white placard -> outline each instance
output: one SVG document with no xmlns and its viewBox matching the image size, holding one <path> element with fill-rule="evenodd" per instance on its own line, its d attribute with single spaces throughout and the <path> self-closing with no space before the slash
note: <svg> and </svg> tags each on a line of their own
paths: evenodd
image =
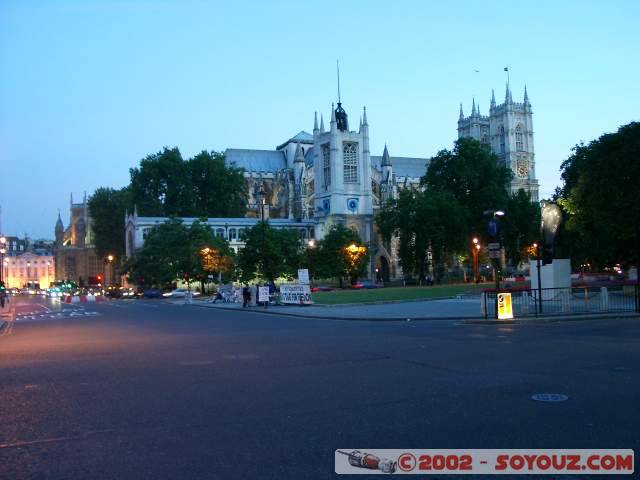
<svg viewBox="0 0 640 480">
<path fill-rule="evenodd" d="M 289 285 L 280 285 L 280 302 L 286 304 L 299 304 L 309 305 L 313 304 L 309 285 L 289 284 Z"/>
<path fill-rule="evenodd" d="M 258 289 L 258 301 L 261 302 L 268 302 L 269 300 L 269 287 L 267 286 L 260 286 Z"/>
<path fill-rule="evenodd" d="M 298 279 L 300 284 L 305 285 L 309 285 L 310 282 L 309 277 L 309 273 L 308 269 L 298 269 Z"/>
</svg>

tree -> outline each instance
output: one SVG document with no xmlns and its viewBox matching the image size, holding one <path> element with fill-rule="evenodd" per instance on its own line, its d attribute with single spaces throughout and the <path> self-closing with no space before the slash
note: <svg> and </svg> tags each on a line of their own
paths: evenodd
<svg viewBox="0 0 640 480">
<path fill-rule="evenodd" d="M 222 257 L 226 257 L 220 264 L 230 265 L 231 261 L 230 249 L 224 238 L 215 237 L 209 227 L 196 220 L 189 228 L 178 219 L 171 219 L 166 222 L 156 226 L 148 232 L 144 245 L 127 261 L 126 268 L 131 282 L 140 285 L 151 285 L 159 287 L 164 287 L 180 277 L 189 284 L 193 281 L 203 281 L 205 270 L 202 259 L 202 251 L 206 248 L 215 248 Z"/>
<path fill-rule="evenodd" d="M 341 224 L 336 224 L 331 227 L 322 240 L 318 241 L 313 254 L 313 262 L 310 266 L 311 273 L 316 277 L 337 277 L 341 287 L 343 278 L 347 277 L 353 282 L 366 272 L 369 256 L 366 248 L 362 243 L 361 239 L 357 233 Z M 357 249 L 352 251 L 348 248 L 353 245 Z M 365 247 L 364 251 L 356 247 Z"/>
<path fill-rule="evenodd" d="M 125 212 L 130 202 L 129 189 L 125 188 L 118 190 L 111 188 L 99 187 L 89 199 L 88 204 L 92 222 L 91 227 L 93 235 L 93 242 L 99 257 L 104 258 L 108 255 L 114 255 L 118 263 L 124 258 L 125 250 L 124 233 L 125 229 L 124 220 Z"/>
<path fill-rule="evenodd" d="M 398 256 L 405 275 L 417 274 L 420 279 L 425 276 L 427 266 L 428 252 L 431 251 L 436 281 L 440 281 L 449 259 L 456 253 L 465 249 L 467 234 L 466 213 L 461 205 L 450 193 L 442 191 L 420 191 L 407 189 L 400 192 L 398 199 L 387 203 L 378 215 L 376 220 L 383 238 L 387 241 L 394 235 L 399 237 Z"/>
<path fill-rule="evenodd" d="M 245 215 L 247 198 L 246 184 L 242 169 L 231 166 L 226 166 L 223 153 L 202 151 L 187 162 L 192 202 L 190 215 L 213 217 L 241 217 Z"/>
<path fill-rule="evenodd" d="M 486 218 L 483 212 L 490 209 L 505 209 L 509 198 L 508 191 L 508 186 L 512 176 L 511 170 L 500 163 L 498 157 L 490 151 L 489 146 L 471 138 L 461 138 L 455 142 L 453 151 L 443 150 L 430 160 L 426 175 L 421 179 L 421 183 L 426 189 L 431 191 L 448 192 L 457 200 L 464 210 L 469 231 L 477 235 L 482 235 L 486 230 Z"/>
<path fill-rule="evenodd" d="M 141 215 L 148 216 L 186 216 L 185 212 L 192 213 L 191 202 L 191 193 L 189 187 L 189 177 L 185 163 L 178 148 L 169 149 L 165 147 L 161 152 L 148 156 L 141 161 L 139 168 L 130 168 L 130 182 L 131 200 L 136 205 Z M 207 213 L 202 211 L 203 216 Z"/>
<path fill-rule="evenodd" d="M 297 268 L 300 266 L 302 255 L 302 238 L 300 232 L 294 229 L 278 229 L 271 227 L 268 221 L 262 221 L 245 231 L 245 246 L 238 252 L 237 265 L 239 272 L 239 277 L 244 281 L 249 281 L 257 277 L 271 281 L 278 277 L 293 278 L 297 272 Z"/>
<path fill-rule="evenodd" d="M 637 184 L 640 174 L 640 122 L 633 122 L 619 128 L 617 132 L 604 135 L 586 145 L 576 145 L 572 154 L 561 166 L 563 187 L 556 192 L 555 198 L 563 209 L 565 224 L 560 233 L 560 249 L 573 257 L 574 261 L 591 264 L 600 268 L 617 263 L 627 266 L 639 262 L 640 222 L 640 189 Z"/>
<path fill-rule="evenodd" d="M 136 204 L 141 215 L 156 216 L 202 217 L 236 217 L 244 215 L 246 208 L 246 185 L 242 169 L 226 165 L 223 153 L 203 151 L 185 162 L 177 148 L 169 149 L 165 147 L 161 152 L 148 156 L 141 161 L 139 167 L 130 169 L 130 181 L 131 201 Z"/>
<path fill-rule="evenodd" d="M 540 205 L 531 201 L 530 194 L 521 189 L 509 198 L 506 208 L 506 214 L 501 221 L 503 245 L 504 245 L 507 257 L 511 264 L 515 267 L 528 257 L 528 250 L 533 243 L 540 240 Z"/>
</svg>

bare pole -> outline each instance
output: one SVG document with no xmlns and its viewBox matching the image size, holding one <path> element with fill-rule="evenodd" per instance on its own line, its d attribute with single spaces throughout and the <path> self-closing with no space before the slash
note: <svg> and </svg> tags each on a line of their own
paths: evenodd
<svg viewBox="0 0 640 480">
<path fill-rule="evenodd" d="M 338 103 L 342 102 L 341 101 L 340 96 L 340 75 L 339 64 L 339 60 L 336 60 L 337 70 L 337 78 L 338 96 Z"/>
</svg>

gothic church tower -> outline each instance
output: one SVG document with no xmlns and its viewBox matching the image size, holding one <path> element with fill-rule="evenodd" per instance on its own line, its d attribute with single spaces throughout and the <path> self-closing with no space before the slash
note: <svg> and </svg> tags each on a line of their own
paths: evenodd
<svg viewBox="0 0 640 480">
<path fill-rule="evenodd" d="M 314 188 L 315 194 L 314 217 L 319 221 L 317 237 L 321 238 L 333 224 L 340 223 L 357 231 L 363 241 L 368 242 L 372 241 L 373 211 L 371 173 L 371 163 L 369 147 L 369 128 L 365 106 L 359 131 L 350 131 L 348 125 L 348 116 L 339 101 L 336 108 L 332 107 L 329 132 L 324 132 L 324 121 L 319 128 L 314 124 Z"/>
<path fill-rule="evenodd" d="M 516 193 L 520 188 L 531 194 L 531 200 L 537 202 L 539 198 L 538 192 L 539 186 L 535 174 L 535 159 L 533 135 L 532 110 L 526 87 L 524 93 L 523 103 L 514 102 L 507 82 L 504 104 L 496 105 L 494 91 L 492 95 L 489 116 L 482 116 L 479 109 L 473 100 L 471 116 L 465 118 L 461 104 L 458 125 L 458 138 L 471 137 L 483 143 L 490 145 L 492 152 L 508 167 L 513 171 L 513 177 L 510 187 L 511 193 Z"/>
</svg>

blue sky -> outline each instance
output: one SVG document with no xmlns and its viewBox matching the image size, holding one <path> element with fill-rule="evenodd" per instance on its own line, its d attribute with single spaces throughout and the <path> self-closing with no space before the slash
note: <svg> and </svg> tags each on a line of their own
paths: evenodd
<svg viewBox="0 0 640 480">
<path fill-rule="evenodd" d="M 430 156 L 454 142 L 460 101 L 468 114 L 473 96 L 486 114 L 493 87 L 499 102 L 504 98 L 505 64 L 510 66 L 513 99 L 520 102 L 526 82 L 533 107 L 537 170 L 542 195 L 549 196 L 559 182 L 558 167 L 576 143 L 589 140 L 638 118 L 640 65 L 638 60 L 640 1 L 435 2 L 419 1 L 264 2 L 114 1 L 0 1 L 0 199 L 3 233 L 52 238 L 58 208 L 67 222 L 70 191 L 78 198 L 100 186 L 120 187 L 128 183 L 128 172 L 141 158 L 166 146 L 178 146 L 186 158 L 204 149 L 223 150 L 228 147 L 273 148 L 302 129 L 311 131 L 315 109 L 327 115 L 336 96 L 335 60 L 340 58 L 342 99 L 352 122 L 356 122 L 363 105 L 367 106 L 373 154 L 380 154 L 386 141 L 392 155 Z"/>
</svg>

